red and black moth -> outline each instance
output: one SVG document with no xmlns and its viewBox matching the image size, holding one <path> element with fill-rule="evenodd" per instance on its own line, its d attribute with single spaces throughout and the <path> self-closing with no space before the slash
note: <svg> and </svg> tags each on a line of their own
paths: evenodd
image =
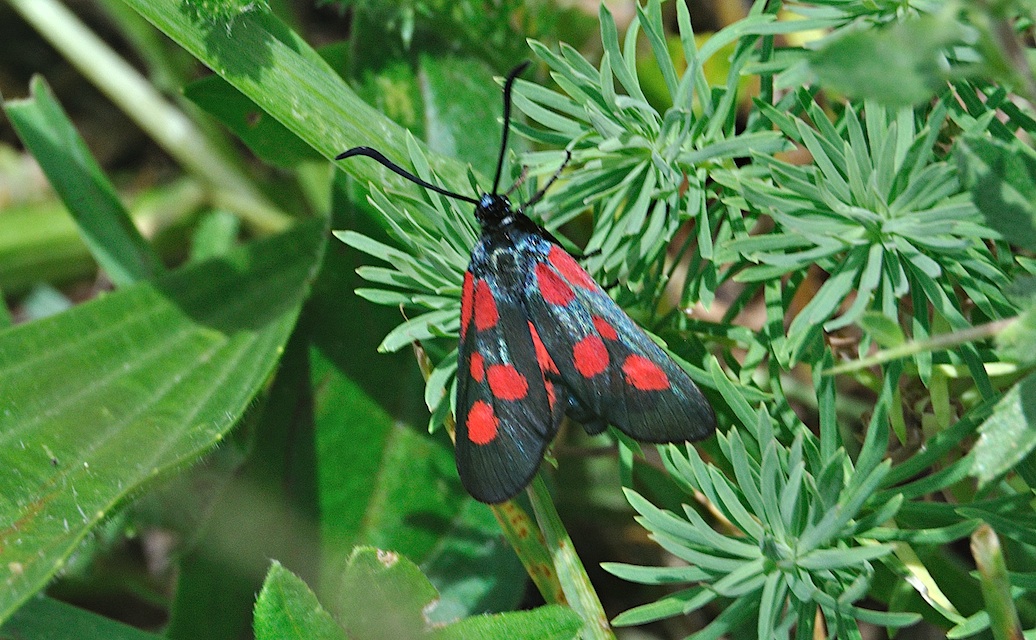
<svg viewBox="0 0 1036 640">
<path fill-rule="evenodd" d="M 565 414 L 582 424 L 589 434 L 598 434 L 611 424 L 635 440 L 658 443 L 700 440 L 715 432 L 715 417 L 711 406 L 685 372 L 629 318 L 550 233 L 521 212 L 541 198 L 546 187 L 518 210 L 498 190 L 509 128 L 512 84 L 529 62 L 512 69 L 504 84 L 504 128 L 493 190 L 476 199 L 451 192 L 412 175 L 370 147 L 357 147 L 340 154 L 336 159 L 365 155 L 414 183 L 444 195 L 473 204 L 482 232 L 463 280 L 457 378 L 456 463 L 463 486 L 477 500 L 494 504 L 511 498 L 530 483 Z"/>
</svg>

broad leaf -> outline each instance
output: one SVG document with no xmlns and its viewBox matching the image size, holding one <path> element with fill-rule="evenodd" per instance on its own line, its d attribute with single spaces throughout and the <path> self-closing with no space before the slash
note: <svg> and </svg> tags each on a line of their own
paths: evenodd
<svg viewBox="0 0 1036 640">
<path fill-rule="evenodd" d="M 0 332 L 0 380 L 4 381 L 5 408 L 0 417 L 0 543 L 0 565 L 10 572 L 0 593 L 0 620 L 46 583 L 94 525 L 106 518 L 118 504 L 150 481 L 192 461 L 217 444 L 242 415 L 277 363 L 318 263 L 326 233 L 322 224 L 310 222 L 280 235 L 147 283 L 134 285 L 50 318 Z"/>
</svg>

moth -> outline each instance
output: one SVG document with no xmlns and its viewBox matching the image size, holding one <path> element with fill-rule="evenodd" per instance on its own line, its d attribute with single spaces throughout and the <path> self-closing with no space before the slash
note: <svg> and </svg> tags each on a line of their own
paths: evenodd
<svg viewBox="0 0 1036 640">
<path fill-rule="evenodd" d="M 653 443 L 694 441 L 709 437 L 715 430 L 714 410 L 684 370 L 626 314 L 547 230 L 522 212 L 541 198 L 558 174 L 523 206 L 516 208 L 498 191 L 509 129 L 512 85 L 527 65 L 527 61 L 509 72 L 504 85 L 504 120 L 501 147 L 492 190 L 476 199 L 452 192 L 414 176 L 371 147 L 354 147 L 337 156 L 337 160 L 364 155 L 420 186 L 472 205 L 482 231 L 463 279 L 456 393 L 456 464 L 463 487 L 475 498 L 489 504 L 511 499 L 531 482 L 565 415 L 582 424 L 589 434 L 601 433 L 611 424 L 635 440 Z"/>
</svg>

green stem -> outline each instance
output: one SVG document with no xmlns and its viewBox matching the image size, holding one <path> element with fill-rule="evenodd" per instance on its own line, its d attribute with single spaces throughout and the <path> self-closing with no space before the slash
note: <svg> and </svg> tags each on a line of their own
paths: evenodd
<svg viewBox="0 0 1036 640">
<path fill-rule="evenodd" d="M 824 375 L 835 375 L 867 368 L 890 361 L 905 358 L 925 352 L 932 351 L 939 351 L 970 342 L 995 336 L 1010 324 L 1015 322 L 1018 318 L 1010 318 L 992 322 L 972 328 L 934 336 L 926 340 L 908 342 L 889 349 L 880 351 L 871 356 L 857 360 L 841 364 L 824 371 Z"/>
<path fill-rule="evenodd" d="M 146 79 L 102 41 L 57 0 L 7 0 L 10 5 L 87 78 L 105 94 L 186 169 L 204 181 L 212 191 L 215 199 L 226 205 L 257 230 L 266 233 L 278 231 L 290 225 L 290 218 L 268 201 L 243 173 L 229 163 L 205 137 L 194 123 L 156 91 Z"/>
<path fill-rule="evenodd" d="M 557 576 L 569 605 L 585 620 L 580 636 L 584 639 L 611 640 L 615 638 L 599 599 L 554 505 L 548 490 L 540 475 L 536 475 L 528 491 L 535 515 L 547 546 L 550 551 Z"/>
</svg>

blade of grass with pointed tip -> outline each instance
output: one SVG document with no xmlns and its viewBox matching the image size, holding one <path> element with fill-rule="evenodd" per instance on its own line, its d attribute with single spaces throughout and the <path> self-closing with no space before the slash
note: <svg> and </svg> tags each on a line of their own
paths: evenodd
<svg viewBox="0 0 1036 640">
<path fill-rule="evenodd" d="M 213 199 L 234 211 L 264 234 L 282 231 L 290 224 L 290 219 L 274 206 L 239 169 L 225 159 L 224 155 L 185 114 L 166 100 L 151 83 L 85 25 L 59 0 L 8 0 L 8 4 L 28 22 L 75 67 L 183 166 L 208 184 Z M 178 3 L 181 10 L 190 12 L 192 3 Z"/>
<path fill-rule="evenodd" d="M 140 280 L 150 280 L 164 271 L 161 260 L 134 225 L 118 197 L 115 188 L 108 180 L 43 78 L 38 76 L 31 81 L 31 98 L 4 102 L 4 110 L 25 146 L 31 151 L 78 225 L 80 233 L 95 258 L 116 285 L 127 285 Z"/>
<path fill-rule="evenodd" d="M 218 443 L 241 416 L 274 368 L 304 300 L 327 236 L 324 225 L 314 221 L 272 238 L 243 247 L 227 255 L 99 298 L 54 317 L 0 331 L 0 377 L 4 382 L 4 409 L 0 416 L 0 530 L 0 621 L 54 575 L 88 532 L 144 484 L 194 460 Z"/>
<path fill-rule="evenodd" d="M 979 575 L 982 594 L 986 610 L 990 616 L 990 628 L 995 640 L 1011 640 L 1022 636 L 1022 629 L 1012 595 L 1006 563 L 999 539 L 994 530 L 988 524 L 983 524 L 971 535 L 971 550 Z"/>
</svg>

